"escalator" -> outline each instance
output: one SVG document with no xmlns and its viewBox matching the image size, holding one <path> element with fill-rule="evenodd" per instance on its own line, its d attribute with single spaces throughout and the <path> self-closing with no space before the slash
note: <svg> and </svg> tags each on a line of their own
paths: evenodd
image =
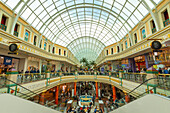
<svg viewBox="0 0 170 113">
<path fill-rule="evenodd" d="M 35 111 L 39 111 L 40 108 L 45 109 L 46 112 L 41 112 L 41 109 L 40 112 L 35 112 L 35 113 L 46 113 L 47 113 L 48 110 L 50 111 L 48 113 L 60 113 L 60 112 L 56 110 L 59 110 L 60 108 L 60 104 L 56 105 L 55 102 L 55 100 L 49 100 L 44 97 L 38 94 L 42 93 L 42 89 L 37 90 L 39 91 L 38 93 L 30 90 L 31 89 L 26 88 L 21 85 L 10 80 L 6 78 L 5 77 L 5 82 L 2 83 L 4 84 L 0 84 L 1 89 L 6 89 L 7 91 L 6 93 L 2 94 L 0 94 L 1 101 L 0 102 L 1 107 L 0 105 L 1 110 L 3 110 L 5 111 L 1 113 L 24 113 L 23 110 L 28 110 L 25 112 L 31 113 L 34 113 L 33 111 L 27 112 L 31 109 L 32 109 L 32 106 L 35 106 Z M 6 112 L 4 108 L 9 107 L 9 106 L 13 108 L 14 107 L 19 109 L 14 109 L 14 111 L 12 112 L 8 112 L 11 110 L 6 109 Z M 17 87 L 21 87 L 24 91 L 21 92 L 17 90 Z M 8 85 L 7 82 L 7 81 L 13 83 L 13 84 Z M 36 96 L 37 98 L 32 98 Z M 27 106 L 28 107 L 25 107 L 26 104 Z M 28 109 L 26 108 L 29 107 L 28 108 L 30 109 Z M 17 110 L 20 109 L 20 111 Z M 39 106 L 39 110 L 38 108 Z M 42 100 L 44 101 L 41 101 Z M 22 103 L 24 104 L 21 104 Z M 20 107 L 22 108 L 19 108 Z"/>
</svg>

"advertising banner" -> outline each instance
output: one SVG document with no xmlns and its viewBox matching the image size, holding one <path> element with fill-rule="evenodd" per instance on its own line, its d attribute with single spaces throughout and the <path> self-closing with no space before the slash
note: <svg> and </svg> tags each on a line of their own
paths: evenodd
<svg viewBox="0 0 170 113">
<path fill-rule="evenodd" d="M 4 65 L 12 65 L 12 58 L 10 57 L 4 57 Z"/>
</svg>

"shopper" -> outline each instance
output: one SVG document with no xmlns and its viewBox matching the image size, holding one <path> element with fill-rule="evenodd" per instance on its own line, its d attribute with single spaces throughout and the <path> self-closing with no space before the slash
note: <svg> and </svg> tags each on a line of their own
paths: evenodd
<svg viewBox="0 0 170 113">
<path fill-rule="evenodd" d="M 37 69 L 36 73 L 40 73 L 39 69 L 37 67 Z"/>
<path fill-rule="evenodd" d="M 166 67 L 164 70 L 164 74 L 168 74 L 168 71 Z"/>
<path fill-rule="evenodd" d="M 162 75 L 162 69 L 159 67 L 158 71 L 160 75 L 161 73 Z"/>
<path fill-rule="evenodd" d="M 142 68 L 140 73 L 145 73 L 144 68 Z"/>
</svg>

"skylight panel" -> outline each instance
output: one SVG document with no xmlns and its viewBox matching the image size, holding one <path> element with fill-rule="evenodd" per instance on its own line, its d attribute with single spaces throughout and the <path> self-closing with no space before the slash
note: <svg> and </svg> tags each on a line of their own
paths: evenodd
<svg viewBox="0 0 170 113">
<path fill-rule="evenodd" d="M 140 20 L 144 17 L 138 12 L 140 11 L 136 10 L 133 15 L 135 15 L 136 16 L 138 20 Z"/>
<path fill-rule="evenodd" d="M 23 13 L 21 16 L 26 20 L 31 14 L 32 12 L 28 7 Z"/>
<path fill-rule="evenodd" d="M 44 10 L 38 17 L 41 19 L 43 19 L 47 14 L 48 13 Z"/>
<path fill-rule="evenodd" d="M 115 1 L 114 6 L 120 10 L 121 10 L 123 6 L 116 2 Z"/>
<path fill-rule="evenodd" d="M 102 2 L 97 0 L 94 0 L 94 4 L 101 5 L 102 5 Z"/>
<path fill-rule="evenodd" d="M 33 23 L 32 22 L 33 27 L 36 27 L 40 21 L 37 17 Z"/>
<path fill-rule="evenodd" d="M 125 6 L 122 11 L 125 13 L 123 14 L 127 14 L 125 15 L 129 16 L 131 15 L 131 13 Z"/>
<path fill-rule="evenodd" d="M 116 0 L 116 2 L 118 2 L 120 4 L 124 5 L 126 1 L 127 0 Z"/>
<path fill-rule="evenodd" d="M 48 15 L 46 15 L 43 19 L 42 17 L 42 21 L 45 22 L 51 17 Z"/>
<path fill-rule="evenodd" d="M 16 8 L 15 12 L 18 13 L 24 4 L 22 1 L 21 4 Z"/>
<path fill-rule="evenodd" d="M 40 29 L 40 28 L 43 24 L 41 21 L 36 27 L 36 29 Z"/>
<path fill-rule="evenodd" d="M 107 8 L 111 9 L 112 5 L 107 3 L 104 3 L 103 6 Z"/>
<path fill-rule="evenodd" d="M 53 4 L 52 0 L 45 0 L 47 1 L 43 3 L 42 0 L 40 1 L 42 2 L 44 7 L 47 8 L 48 7 L 52 4 Z"/>
<path fill-rule="evenodd" d="M 122 12 L 121 11 L 120 16 L 126 20 L 128 19 L 128 16 L 126 15 Z"/>
<path fill-rule="evenodd" d="M 132 22 L 129 18 L 127 22 L 131 25 L 132 28 L 135 26 L 133 22 Z M 134 21 L 134 20 L 133 19 L 133 21 Z"/>
<path fill-rule="evenodd" d="M 119 14 L 120 12 L 120 10 L 118 8 L 114 7 L 112 9 L 115 13 Z"/>
<path fill-rule="evenodd" d="M 27 20 L 29 23 L 32 23 L 36 17 L 36 16 L 33 12 L 31 15 Z"/>
<path fill-rule="evenodd" d="M 151 9 L 154 7 L 154 6 L 150 0 L 145 0 Z"/>
<path fill-rule="evenodd" d="M 140 4 L 138 8 L 138 9 L 143 15 L 144 17 L 148 12 L 148 10 L 142 5 L 144 4 Z"/>
<path fill-rule="evenodd" d="M 131 11 L 132 13 L 135 9 L 134 5 L 133 7 L 132 4 L 131 5 L 128 1 L 125 5 L 125 7 Z"/>
<path fill-rule="evenodd" d="M 49 6 L 46 10 L 49 12 L 53 11 L 51 10 L 56 10 L 55 7 L 55 5 L 53 5 Z"/>
<path fill-rule="evenodd" d="M 135 16 L 138 16 L 136 15 L 134 16 L 133 14 L 130 18 L 132 21 L 133 19 L 133 23 L 136 24 L 139 22 Z M 130 25 L 131 25 L 131 24 L 130 23 Z"/>
<path fill-rule="evenodd" d="M 124 24 L 125 26 L 128 30 L 129 32 L 131 30 L 130 26 L 126 23 Z"/>
<path fill-rule="evenodd" d="M 8 0 L 6 3 L 7 5 L 13 9 L 19 2 L 21 0 Z"/>
<path fill-rule="evenodd" d="M 128 0 L 133 6 L 137 7 L 139 3 L 139 1 L 137 0 Z M 148 0 L 148 1 L 149 1 L 150 0 Z"/>
<path fill-rule="evenodd" d="M 29 5 L 29 6 L 33 11 L 40 6 L 40 2 L 37 0 L 34 1 L 34 2 Z M 14 0 L 14 1 L 15 1 L 16 0 Z M 29 1 L 29 3 L 30 3 L 30 2 Z"/>
<path fill-rule="evenodd" d="M 45 9 L 41 6 L 40 6 L 34 11 L 36 15 L 38 15 Z"/>
</svg>

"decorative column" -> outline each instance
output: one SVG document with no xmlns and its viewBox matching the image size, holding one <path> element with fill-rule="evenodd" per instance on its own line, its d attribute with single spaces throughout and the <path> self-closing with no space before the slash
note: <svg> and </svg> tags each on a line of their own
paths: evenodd
<svg viewBox="0 0 170 113">
<path fill-rule="evenodd" d="M 40 100 L 40 104 L 43 105 L 45 104 L 45 93 L 41 93 L 40 97 L 41 95 Z"/>
<path fill-rule="evenodd" d="M 74 82 L 74 96 L 76 96 L 76 82 Z"/>
<path fill-rule="evenodd" d="M 112 86 L 113 94 L 113 101 L 115 101 L 116 97 L 116 90 L 115 86 Z"/>
<path fill-rule="evenodd" d="M 23 74 L 24 73 L 27 71 L 28 67 L 27 68 L 28 58 L 21 58 L 19 64 L 19 68 L 17 69 L 22 70 L 23 70 Z"/>
<path fill-rule="evenodd" d="M 98 82 L 96 82 L 96 100 L 98 97 Z"/>
<path fill-rule="evenodd" d="M 128 59 L 129 65 L 129 67 L 133 70 L 131 71 L 136 72 L 136 66 L 134 58 L 130 58 Z"/>
<path fill-rule="evenodd" d="M 59 86 L 56 86 L 56 89 L 55 94 L 56 92 L 55 100 L 55 104 L 58 105 L 58 96 L 59 90 Z"/>
<path fill-rule="evenodd" d="M 40 58 L 39 63 L 39 65 L 38 67 L 40 74 L 42 70 L 41 71 L 42 67 L 42 60 Z"/>
<path fill-rule="evenodd" d="M 147 54 L 143 55 L 145 56 L 145 61 L 146 69 L 150 68 L 149 67 L 147 56 Z"/>
</svg>

